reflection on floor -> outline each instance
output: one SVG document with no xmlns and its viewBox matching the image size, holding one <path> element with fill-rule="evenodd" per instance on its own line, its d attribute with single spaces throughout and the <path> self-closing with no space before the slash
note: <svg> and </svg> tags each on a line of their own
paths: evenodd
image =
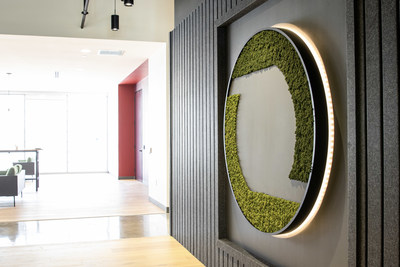
<svg viewBox="0 0 400 267">
<path fill-rule="evenodd" d="M 123 216 L 161 213 L 165 212 L 149 201 L 147 186 L 135 180 L 120 180 L 106 173 L 101 173 L 97 174 L 67 174 L 57 175 L 51 174 L 41 175 L 39 191 L 36 192 L 33 181 L 27 181 L 23 193 L 23 197 L 20 196 L 16 197 L 16 207 L 13 207 L 13 197 L 0 197 L 0 222 L 13 221 L 40 220 L 76 218 L 94 217 L 113 216 Z"/>
<path fill-rule="evenodd" d="M 37 245 L 63 243 L 101 241 L 143 237 L 160 236 L 168 236 L 167 214 L 153 214 L 151 215 L 121 216 L 58 220 L 29 221 L 23 222 L 6 222 L 0 223 L 0 247 L 11 246 Z"/>
<path fill-rule="evenodd" d="M 35 190 L 34 183 L 28 181 L 22 195 L 16 198 L 16 207 L 12 207 L 12 197 L 0 197 L 0 266 L 52 266 L 175 266 L 204 266 L 168 233 L 168 215 L 148 200 L 147 187 L 141 183 L 134 180 L 119 180 L 107 174 L 79 174 L 77 175 L 41 175 L 39 192 Z"/>
</svg>

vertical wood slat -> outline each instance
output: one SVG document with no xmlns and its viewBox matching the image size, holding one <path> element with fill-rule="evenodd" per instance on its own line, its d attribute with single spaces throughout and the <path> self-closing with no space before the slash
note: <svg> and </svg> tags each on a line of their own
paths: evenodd
<svg viewBox="0 0 400 267">
<path fill-rule="evenodd" d="M 203 95 L 200 90 L 203 88 L 206 88 L 206 76 L 204 60 L 207 54 L 206 45 L 207 41 L 206 40 L 206 29 L 205 25 L 207 12 L 205 10 L 205 6 L 207 2 L 206 0 L 201 6 L 202 8 L 202 15 L 200 16 L 203 20 L 199 23 L 204 27 L 200 27 L 202 35 L 200 39 L 202 43 L 201 48 L 200 63 L 201 61 L 201 74 L 199 79 L 201 83 L 200 84 L 199 92 L 200 98 L 200 126 L 199 131 L 200 137 L 199 157 L 200 181 L 200 186 L 199 188 L 200 194 L 199 198 L 200 212 L 199 216 L 200 220 L 200 225 L 205 225 L 205 210 L 204 199 L 206 198 L 206 194 L 204 193 L 205 183 L 205 179 L 206 175 L 204 171 L 204 164 L 205 160 L 204 153 L 201 153 L 200 151 L 204 151 L 205 142 L 204 139 L 205 135 L 203 133 L 205 115 L 204 117 L 205 109 L 204 93 Z M 201 254 L 199 255 L 201 259 L 206 259 L 207 251 L 206 244 L 204 238 L 200 238 Z"/>
<path fill-rule="evenodd" d="M 172 156 L 173 152 L 171 151 L 175 151 L 175 140 L 173 140 L 174 136 L 171 134 L 175 132 L 173 120 L 175 119 L 173 115 L 172 109 L 175 105 L 176 100 L 174 99 L 177 95 L 171 95 L 170 98 L 170 107 L 169 105 L 170 110 L 169 113 L 171 114 L 170 117 L 170 144 L 171 144 L 169 152 L 170 152 L 170 163 L 171 165 L 170 170 L 174 167 L 172 167 L 175 163 L 176 162 L 172 160 Z M 170 51 L 170 72 L 174 72 L 175 70 L 175 65 L 174 67 L 175 62 L 173 54 L 175 53 L 174 46 L 175 48 L 175 34 L 174 32 L 170 32 L 169 38 L 171 39 L 169 41 L 171 46 Z M 169 203 L 176 202 L 172 199 L 177 195 L 174 195 L 172 191 L 173 187 L 172 184 L 172 180 L 169 181 L 171 187 L 170 188 L 170 195 Z M 169 230 L 171 234 L 175 231 L 174 228 L 174 223 L 169 223 L 170 228 Z M 171 87 L 175 85 L 175 81 L 171 75 L 170 79 Z M 172 222 L 174 218 L 170 217 L 170 222 Z"/>
<path fill-rule="evenodd" d="M 199 179 L 198 170 L 198 156 L 197 156 L 199 148 L 198 145 L 198 118 L 199 110 L 198 103 L 199 91 L 198 80 L 200 79 L 199 75 L 198 62 L 199 55 L 198 54 L 198 29 L 200 26 L 198 23 L 199 10 L 198 7 L 193 14 L 192 21 L 192 64 L 193 68 L 192 73 L 192 82 L 193 89 L 192 100 L 192 127 L 193 131 L 192 136 L 192 169 L 193 205 L 192 223 L 193 233 L 193 250 L 196 255 L 200 255 L 200 249 L 199 244 L 198 233 L 197 229 L 201 227 L 198 223 L 197 215 L 199 211 L 198 200 L 198 183 Z"/>
<path fill-rule="evenodd" d="M 227 0 L 221 0 L 222 3 L 220 4 L 222 4 L 221 13 L 220 15 L 223 16 L 227 11 Z"/>
<path fill-rule="evenodd" d="M 184 197 L 182 201 L 183 201 L 184 209 L 183 207 L 184 221 L 183 223 L 184 227 L 183 232 L 184 234 L 183 239 L 183 243 L 185 247 L 189 248 L 188 238 L 190 237 L 189 230 L 189 221 L 190 217 L 188 203 L 189 205 L 189 195 L 188 191 L 190 190 L 187 177 L 189 176 L 188 169 L 188 140 L 187 136 L 188 122 L 188 113 L 187 109 L 188 95 L 188 91 L 187 89 L 189 85 L 188 78 L 188 45 L 188 38 L 184 38 L 183 37 L 184 43 L 184 62 L 183 71 L 184 81 L 182 89 L 183 93 L 183 126 L 183 140 L 184 146 L 183 153 L 183 166 L 184 174 L 182 178 L 183 184 L 182 192 Z M 188 22 L 188 18 L 186 18 L 184 22 L 184 37 L 187 36 L 188 32 L 187 28 Z"/>
<path fill-rule="evenodd" d="M 214 61 L 215 55 L 215 40 L 214 42 L 215 34 L 214 22 L 217 15 L 212 6 L 215 1 L 210 0 L 209 11 L 209 36 L 210 38 L 208 43 L 210 56 L 209 57 L 210 70 L 209 77 L 209 87 L 213 89 L 209 91 L 210 97 L 211 99 L 213 96 L 213 91 L 216 90 L 215 85 L 214 79 L 216 70 Z M 214 248 L 215 241 L 217 237 L 216 236 L 212 236 L 213 239 L 208 239 L 208 244 L 210 248 L 208 257 L 211 264 L 215 265 L 216 260 Z M 209 137 L 208 144 L 208 148 L 211 149 L 212 137 L 212 120 L 214 120 L 214 115 L 208 117 L 207 124 L 207 132 Z M 215 196 L 211 196 L 208 200 L 207 207 L 209 211 L 207 215 L 209 219 L 210 224 L 212 224 L 213 214 L 217 213 L 211 210 L 213 204 L 215 200 Z M 210 176 L 211 179 L 208 182 L 208 187 L 210 188 L 210 192 L 214 193 L 213 189 L 215 185 L 211 175 Z M 207 172 L 209 173 L 213 172 L 212 165 L 214 158 L 211 158 L 211 160 L 209 163 Z M 212 106 L 214 103 L 210 101 L 209 105 L 210 111 L 213 107 Z M 211 235 L 215 234 L 214 233 L 215 229 L 211 229 Z"/>
<path fill-rule="evenodd" d="M 202 98 L 201 89 L 202 77 L 201 60 L 197 60 L 202 58 L 201 53 L 201 34 L 202 24 L 200 20 L 202 13 L 201 7 L 198 7 L 198 14 L 196 18 L 196 35 L 196 53 L 197 75 L 196 80 L 197 84 L 196 95 L 196 104 L 197 108 L 196 125 L 197 128 L 196 133 L 197 136 L 196 141 L 196 176 L 197 174 L 196 183 L 196 197 L 197 209 L 196 214 L 197 218 L 197 228 L 201 228 L 203 224 L 202 223 L 202 204 L 201 206 L 202 197 L 201 199 L 202 194 L 201 190 L 202 186 L 201 163 L 201 124 L 202 117 L 201 96 Z M 204 257 L 203 249 L 204 251 L 203 241 L 200 232 L 196 231 L 197 246 L 198 246 L 197 254 L 200 258 Z"/>
<path fill-rule="evenodd" d="M 171 56 L 174 57 L 173 62 L 177 62 L 172 69 L 171 76 L 171 94 L 176 96 L 171 103 L 178 108 L 171 108 L 174 136 L 171 140 L 180 144 L 173 144 L 171 178 L 172 192 L 176 192 L 177 196 L 171 196 L 171 216 L 174 223 L 172 235 L 205 264 L 215 266 L 212 262 L 215 258 L 214 245 L 216 239 L 214 217 L 215 211 L 213 194 L 218 190 L 213 188 L 216 172 L 214 164 L 215 144 L 213 129 L 215 114 L 213 99 L 214 94 L 212 55 L 213 51 L 212 38 L 214 23 L 213 10 L 210 6 L 214 1 L 206 0 L 187 18 L 174 30 L 176 38 L 173 43 Z"/>
<path fill-rule="evenodd" d="M 199 75 L 198 60 L 199 56 L 198 51 L 198 43 L 199 41 L 198 30 L 200 26 L 198 21 L 199 11 L 199 7 L 194 14 L 193 23 L 193 38 L 194 42 L 193 61 L 194 68 L 193 77 L 194 83 L 193 106 L 194 116 L 193 127 L 194 131 L 193 152 L 193 175 L 194 179 L 193 183 L 194 193 L 194 218 L 193 222 L 194 226 L 194 253 L 200 256 L 200 252 L 199 235 L 197 229 L 201 227 L 198 223 L 198 218 L 197 214 L 199 213 L 198 200 L 198 190 L 199 186 L 198 183 L 199 179 L 198 172 L 198 158 L 197 154 L 199 149 L 198 142 L 198 119 L 199 113 L 198 100 L 199 96 L 198 94 L 199 90 L 198 81 L 200 79 Z"/>
<path fill-rule="evenodd" d="M 228 240 L 224 239 L 217 240 L 217 247 L 218 267 L 240 266 L 241 267 L 266 267 L 265 263 L 260 261 L 250 254 L 245 250 L 236 244 L 235 244 Z"/>
<path fill-rule="evenodd" d="M 212 60 L 213 56 L 213 33 L 214 31 L 213 26 L 214 14 L 218 12 L 213 12 L 213 7 L 211 6 L 218 2 L 216 1 L 209 0 L 208 3 L 208 39 L 207 46 L 208 44 L 208 54 L 207 58 L 208 68 L 209 72 L 206 78 L 208 83 L 207 87 L 209 88 L 207 96 L 207 112 L 205 113 L 206 119 L 205 135 L 206 137 L 206 151 L 211 149 L 210 144 L 210 132 L 209 134 L 210 116 L 209 112 L 210 110 L 210 92 L 214 85 L 213 82 L 213 64 Z M 205 197 L 205 208 L 207 212 L 206 215 L 206 220 L 207 224 L 211 225 L 211 216 L 210 197 Z M 205 168 L 207 180 L 206 187 L 211 192 L 210 162 L 207 160 Z M 210 238 L 206 238 L 206 243 L 208 248 L 207 255 L 207 261 L 213 264 L 213 253 L 210 248 L 211 242 L 212 242 Z M 207 194 L 207 190 L 205 193 Z"/>
<path fill-rule="evenodd" d="M 346 15 L 347 21 L 346 25 L 347 29 L 347 60 L 346 64 L 347 72 L 347 112 L 348 116 L 347 125 L 347 129 L 358 129 L 357 124 L 360 120 L 357 120 L 357 92 L 356 88 L 358 88 L 356 76 L 357 78 L 357 65 L 355 53 L 357 49 L 358 35 L 360 32 L 357 22 L 357 11 L 354 1 L 348 0 L 346 3 Z M 358 215 L 358 209 L 357 200 L 359 193 L 357 178 L 357 156 L 358 138 L 355 130 L 349 130 L 348 133 L 347 166 L 349 181 L 348 185 L 350 194 L 349 195 L 349 214 L 354 214 Z M 358 250 L 356 246 L 360 243 L 357 240 L 358 235 L 357 228 L 357 216 L 349 216 L 348 241 L 348 266 L 357 266 L 357 254 Z M 353 177 L 349 175 L 353 173 Z"/>
<path fill-rule="evenodd" d="M 365 79 L 366 73 L 365 67 L 366 63 L 365 46 L 365 39 L 364 10 L 364 4 L 362 3 L 358 10 L 360 29 L 360 33 L 358 45 L 356 53 L 358 52 L 358 61 L 359 67 L 357 71 L 358 77 L 364 77 L 357 81 L 359 85 L 360 90 L 358 90 L 357 95 L 358 114 L 364 118 L 358 121 L 357 130 L 356 134 L 358 139 L 357 146 L 358 173 L 357 178 L 358 184 L 360 191 L 357 195 L 357 202 L 359 205 L 359 209 L 356 215 L 363 219 L 363 221 L 367 221 L 367 178 L 367 156 L 366 127 L 366 122 L 365 118 L 366 110 L 366 83 Z M 359 234 L 358 236 L 360 249 L 359 251 L 358 258 L 359 266 L 367 266 L 367 224 L 358 222 Z"/>
<path fill-rule="evenodd" d="M 376 219 L 382 217 L 382 167 L 382 129 L 381 124 L 382 120 L 381 91 L 381 77 L 380 70 L 382 61 L 380 57 L 380 27 L 379 0 L 366 0 L 365 7 L 365 26 L 367 30 L 365 38 L 366 46 L 366 94 L 367 112 L 366 116 L 367 126 L 367 182 L 368 186 L 367 193 L 367 204 L 368 208 L 367 215 L 367 238 L 368 246 L 367 250 L 368 260 L 367 264 L 371 266 L 380 266 L 382 261 L 382 224 L 380 219 Z"/>
<path fill-rule="evenodd" d="M 348 29 L 348 58 L 347 62 L 348 68 L 348 130 L 348 142 L 352 145 L 348 147 L 348 151 L 349 191 L 350 191 L 349 198 L 350 211 L 353 216 L 349 216 L 349 224 L 351 236 L 349 236 L 349 266 L 366 266 L 367 254 L 367 234 L 366 223 L 364 223 L 367 219 L 367 180 L 366 167 L 367 163 L 366 156 L 366 123 L 365 116 L 366 112 L 365 79 L 365 55 L 365 36 L 364 13 L 364 2 L 349 0 L 347 5 Z"/>
<path fill-rule="evenodd" d="M 193 64 L 193 13 L 189 15 L 188 22 L 188 61 L 188 85 L 187 89 L 188 93 L 187 103 L 188 109 L 188 128 L 187 126 L 188 136 L 187 135 L 188 145 L 187 149 L 188 157 L 188 174 L 187 178 L 188 182 L 189 202 L 187 214 L 188 214 L 188 224 L 189 234 L 188 238 L 190 251 L 194 251 L 194 244 L 195 238 L 191 238 L 194 236 L 193 217 L 195 207 L 194 206 L 194 196 L 193 179 L 194 181 L 193 172 L 193 131 L 193 93 L 194 95 L 193 78 L 194 71 Z"/>
<path fill-rule="evenodd" d="M 400 266 L 400 259 L 399 255 L 400 247 L 399 242 L 400 236 L 399 231 L 400 227 L 399 206 L 400 199 L 399 194 L 400 185 L 399 180 L 400 167 L 399 166 L 400 159 L 399 154 L 399 33 L 399 1 L 381 0 L 381 7 L 382 29 L 382 63 L 383 113 L 383 144 L 384 148 L 383 155 L 383 175 L 384 179 L 383 184 L 384 200 L 383 207 L 383 219 L 384 223 L 383 236 L 383 266 Z"/>
<path fill-rule="evenodd" d="M 399 194 L 400 159 L 399 154 L 399 39 L 400 16 L 399 2 L 391 0 L 364 0 L 354 1 L 348 0 L 348 28 L 354 35 L 354 39 L 348 38 L 349 52 L 348 56 L 349 94 L 348 116 L 349 166 L 349 199 L 350 207 L 349 266 L 399 266 L 400 259 L 399 232 L 400 227 L 399 208 L 400 199 Z"/>
<path fill-rule="evenodd" d="M 175 211 L 177 215 L 179 211 L 184 210 L 184 203 L 183 180 L 183 168 L 180 167 L 183 165 L 183 154 L 184 148 L 183 150 L 184 141 L 182 128 L 183 126 L 183 107 L 184 102 L 183 93 L 184 83 L 183 85 L 184 77 L 183 71 L 184 63 L 184 37 L 183 39 L 184 33 L 184 27 L 183 25 L 180 27 L 179 36 L 180 43 L 179 48 L 180 49 L 179 56 L 179 60 L 180 64 L 178 74 L 180 79 L 180 83 L 178 88 L 179 94 L 179 109 L 178 113 L 179 121 L 179 127 L 178 131 L 179 135 L 179 152 L 177 156 L 179 157 L 179 166 L 177 167 L 177 171 L 179 175 L 178 177 L 180 186 L 179 185 L 178 193 L 180 197 L 179 200 L 179 206 L 180 204 L 179 210 Z M 180 215 L 182 216 L 178 216 L 180 220 L 180 224 L 177 227 L 179 235 L 179 240 L 183 241 L 184 231 L 184 216 Z"/>
<path fill-rule="evenodd" d="M 211 228 L 211 236 L 214 238 L 209 240 L 210 252 L 210 256 L 211 262 L 214 266 L 216 262 L 215 257 L 215 241 L 218 237 L 214 234 L 217 231 L 215 223 L 215 218 L 218 211 L 215 207 L 216 201 L 216 197 L 215 195 L 219 187 L 216 187 L 217 171 L 215 167 L 216 154 L 218 153 L 217 148 L 215 141 L 218 138 L 214 131 L 214 126 L 216 122 L 217 115 L 215 112 L 216 107 L 215 104 L 215 92 L 217 91 L 217 87 L 215 83 L 216 67 L 214 61 L 211 61 L 212 66 L 212 71 L 210 75 L 212 78 L 212 86 L 213 90 L 210 90 L 210 109 L 209 126 L 208 130 L 209 134 L 209 143 L 210 149 L 215 152 L 211 155 L 209 168 L 210 176 L 210 185 L 211 196 L 209 200 L 208 206 L 210 211 L 209 217 Z M 215 29 L 213 23 L 210 31 L 210 35 L 212 38 L 210 41 L 211 46 L 210 48 L 211 58 L 214 59 L 215 57 Z M 224 2 L 226 0 L 221 0 L 221 14 L 223 14 Z"/>
</svg>

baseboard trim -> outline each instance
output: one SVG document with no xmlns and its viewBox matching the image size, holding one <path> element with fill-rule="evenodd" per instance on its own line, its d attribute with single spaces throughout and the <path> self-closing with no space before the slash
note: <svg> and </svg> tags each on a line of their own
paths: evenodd
<svg viewBox="0 0 400 267">
<path fill-rule="evenodd" d="M 169 213 L 169 207 L 165 207 L 164 205 L 160 203 L 156 200 L 152 198 L 149 195 L 149 201 L 153 203 L 153 204 L 157 206 L 163 210 L 167 213 Z"/>
<path fill-rule="evenodd" d="M 119 180 L 132 179 L 136 179 L 136 177 L 134 176 L 119 176 L 118 178 Z"/>
</svg>

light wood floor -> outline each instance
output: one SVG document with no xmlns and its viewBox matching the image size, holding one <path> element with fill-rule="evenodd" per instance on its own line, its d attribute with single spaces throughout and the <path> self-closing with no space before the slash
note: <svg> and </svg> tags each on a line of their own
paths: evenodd
<svg viewBox="0 0 400 267">
<path fill-rule="evenodd" d="M 141 183 L 134 180 L 119 180 L 107 174 L 86 174 L 72 175 L 41 175 L 40 186 L 38 193 L 35 190 L 34 182 L 26 181 L 26 187 L 23 191 L 23 197 L 20 196 L 16 197 L 16 207 L 13 207 L 13 197 L 0 197 L 0 222 L 33 220 L 54 219 L 112 216 L 117 216 L 162 213 L 164 212 L 148 200 L 147 187 Z"/>
<path fill-rule="evenodd" d="M 42 175 L 39 192 L 35 191 L 34 183 L 27 182 L 23 194 L 23 198 L 17 196 L 16 207 L 13 207 L 13 201 L 11 197 L 0 197 L 0 221 L 5 225 L 9 225 L 13 222 L 20 221 L 98 217 L 117 216 L 163 213 L 163 211 L 148 201 L 147 187 L 135 180 L 118 180 L 106 174 L 95 174 L 91 175 Z M 103 266 L 107 267 L 130 266 L 204 266 L 172 237 L 166 235 L 153 237 L 124 238 L 115 240 L 73 242 L 57 244 L 59 242 L 30 245 L 17 245 L 0 248 L 0 266 L 34 267 L 39 266 Z M 66 227 L 60 226 L 58 231 L 67 231 Z M 153 223 L 147 227 L 161 227 Z M 69 219 L 59 223 L 71 223 Z M 117 230 L 121 232 L 121 221 Z M 130 228 L 125 231 L 136 231 Z M 139 231 L 146 232 L 146 228 Z M 54 223 L 49 220 L 45 223 Z M 34 235 L 38 229 L 34 229 Z"/>
<path fill-rule="evenodd" d="M 12 247 L 0 249 L 0 266 L 63 266 L 114 266 L 138 266 L 142 267 L 149 266 L 204 266 L 174 239 L 169 236 L 164 236 L 160 237 L 154 237 L 136 238 L 116 240 L 110 241 L 54 245 L 30 246 Z"/>
</svg>

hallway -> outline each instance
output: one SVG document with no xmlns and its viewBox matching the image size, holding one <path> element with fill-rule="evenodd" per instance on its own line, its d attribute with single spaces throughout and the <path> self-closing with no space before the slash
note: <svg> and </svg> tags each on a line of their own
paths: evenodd
<svg viewBox="0 0 400 267">
<path fill-rule="evenodd" d="M 16 197 L 16 207 L 13 207 L 13 201 L 11 197 L 0 197 L 0 266 L 161 266 L 204 266 L 173 238 L 169 236 L 169 215 L 159 208 L 148 201 L 147 187 L 141 183 L 134 180 L 118 180 L 107 174 L 71 174 L 67 175 L 41 175 L 39 192 L 35 192 L 35 186 L 33 182 L 27 180 L 23 197 Z"/>
</svg>

